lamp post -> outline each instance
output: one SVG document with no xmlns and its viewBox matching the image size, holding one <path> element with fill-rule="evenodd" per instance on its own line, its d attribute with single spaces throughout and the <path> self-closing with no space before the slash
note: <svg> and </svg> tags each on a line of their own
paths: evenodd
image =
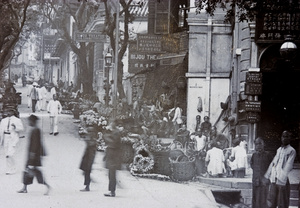
<svg viewBox="0 0 300 208">
<path fill-rule="evenodd" d="M 105 79 L 106 77 L 105 84 L 105 105 L 108 106 L 109 104 L 109 92 L 110 88 L 109 79 L 109 68 L 111 67 L 112 63 L 112 58 L 113 58 L 111 53 L 110 52 L 108 48 L 108 51 L 105 56 Z"/>
</svg>

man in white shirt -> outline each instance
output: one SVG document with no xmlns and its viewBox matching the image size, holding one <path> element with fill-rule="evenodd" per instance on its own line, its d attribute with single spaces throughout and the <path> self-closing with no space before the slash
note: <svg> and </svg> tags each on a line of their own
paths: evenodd
<svg viewBox="0 0 300 208">
<path fill-rule="evenodd" d="M 28 85 L 27 94 L 27 100 L 28 98 L 27 103 L 29 109 L 32 105 L 31 94 L 31 93 L 33 86 L 34 85 Z"/>
<path fill-rule="evenodd" d="M 23 130 L 23 126 L 22 121 L 18 118 L 14 116 L 14 109 L 9 108 L 11 109 L 5 109 L 3 113 L 7 115 L 7 117 L 3 118 L 0 123 L 0 144 L 5 146 L 4 147 L 6 158 L 6 174 L 14 174 L 16 171 L 14 158 L 15 148 L 19 140 L 19 132 Z"/>
<path fill-rule="evenodd" d="M 50 135 L 54 134 L 55 137 L 58 133 L 58 114 L 60 114 L 62 110 L 62 107 L 60 103 L 57 99 L 57 96 L 55 95 L 53 95 L 53 100 L 50 100 L 48 104 L 47 109 L 48 113 L 50 113 Z"/>
<path fill-rule="evenodd" d="M 269 189 L 269 193 L 267 199 L 267 204 L 269 208 L 273 208 L 277 207 L 287 208 L 289 207 L 290 191 L 290 186 L 288 178 L 288 175 L 293 168 L 294 160 L 296 156 L 296 152 L 294 148 L 290 145 L 291 137 L 291 133 L 288 131 L 283 131 L 281 138 L 282 146 L 278 148 L 276 154 L 267 171 L 264 176 L 263 184 L 267 184 L 270 180 L 271 184 Z"/>
</svg>

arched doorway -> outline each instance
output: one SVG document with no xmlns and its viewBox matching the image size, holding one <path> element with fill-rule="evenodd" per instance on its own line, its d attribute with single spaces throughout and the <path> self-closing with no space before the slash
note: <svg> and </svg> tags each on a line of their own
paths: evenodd
<svg viewBox="0 0 300 208">
<path fill-rule="evenodd" d="M 299 152 L 300 126 L 300 60 L 299 51 L 296 57 L 292 62 L 286 62 L 280 55 L 280 48 L 281 44 L 275 44 L 268 47 L 261 56 L 259 65 L 262 73 L 262 80 L 263 84 L 262 93 L 259 97 L 262 103 L 261 108 L 261 118 L 258 124 L 258 136 L 262 136 L 266 141 L 266 148 L 271 151 L 275 151 L 281 144 L 280 137 L 283 130 L 289 130 L 294 134 L 292 145 Z"/>
</svg>

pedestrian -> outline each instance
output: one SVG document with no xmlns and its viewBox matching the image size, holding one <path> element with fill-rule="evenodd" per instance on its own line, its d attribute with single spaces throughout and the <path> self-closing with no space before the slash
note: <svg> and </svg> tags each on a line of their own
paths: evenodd
<svg viewBox="0 0 300 208">
<path fill-rule="evenodd" d="M 208 116 L 204 116 L 204 122 L 201 123 L 200 126 L 202 134 L 203 134 L 207 137 L 208 137 L 211 130 L 212 124 L 210 122 L 210 118 Z"/>
<path fill-rule="evenodd" d="M 27 88 L 27 104 L 28 108 L 31 108 L 32 106 L 31 93 L 33 86 L 32 84 L 29 84 Z"/>
<path fill-rule="evenodd" d="M 40 93 L 41 95 L 40 99 L 41 105 L 40 107 L 42 111 L 46 110 L 47 108 L 47 96 L 48 92 L 44 84 L 40 89 Z"/>
<path fill-rule="evenodd" d="M 229 159 L 227 159 L 227 163 L 228 167 L 230 167 L 231 172 L 235 178 L 243 178 L 245 175 L 247 166 L 247 153 L 245 148 L 244 147 L 244 142 L 242 142 L 238 137 L 235 141 L 235 147 L 232 148 L 231 155 Z"/>
<path fill-rule="evenodd" d="M 92 170 L 92 166 L 96 155 L 97 149 L 97 133 L 95 128 L 93 127 L 89 127 L 88 126 L 87 131 L 88 132 L 85 138 L 86 144 L 86 146 L 84 154 L 80 165 L 80 169 L 84 171 L 84 184 L 86 187 L 79 191 L 85 191 L 83 192 L 90 191 L 90 184 L 91 180 L 90 175 Z"/>
<path fill-rule="evenodd" d="M 290 184 L 288 179 L 288 175 L 293 168 L 294 160 L 296 156 L 296 152 L 294 148 L 290 145 L 291 137 L 291 133 L 288 131 L 283 131 L 281 138 L 282 146 L 278 148 L 276 154 L 268 168 L 268 169 L 264 176 L 264 183 L 271 182 L 267 199 L 267 204 L 269 208 L 273 208 L 277 207 L 284 208 L 289 208 L 290 190 Z"/>
<path fill-rule="evenodd" d="M 37 102 L 39 99 L 38 88 L 37 90 L 38 85 L 35 81 L 33 84 L 33 88 L 32 88 L 30 93 L 32 112 L 34 113 L 36 111 L 37 107 L 36 104 L 37 106 Z"/>
<path fill-rule="evenodd" d="M 272 160 L 272 158 L 271 154 L 264 150 L 264 143 L 263 138 L 259 137 L 254 140 L 255 146 L 255 151 L 252 156 L 250 162 L 251 167 L 253 171 L 252 180 L 252 207 L 259 208 L 266 208 L 267 206 L 267 197 L 269 184 L 263 184 L 263 179 L 266 172 Z"/>
<path fill-rule="evenodd" d="M 205 160 L 207 169 L 207 173 L 212 177 L 220 177 L 223 175 L 225 167 L 224 164 L 225 159 L 224 156 L 223 152 L 220 148 L 217 143 L 213 143 L 212 145 L 212 149 L 208 150 L 206 156 Z"/>
<path fill-rule="evenodd" d="M 175 108 L 174 116 L 172 120 L 173 124 L 174 124 L 174 128 L 175 132 L 174 131 L 174 136 L 176 136 L 178 130 L 181 126 L 183 124 L 182 115 L 182 107 L 181 109 L 180 104 L 181 103 L 177 102 Z"/>
<path fill-rule="evenodd" d="M 29 136 L 30 141 L 29 142 L 28 157 L 26 165 L 26 169 L 29 169 L 33 175 L 33 177 L 36 177 L 39 184 L 44 184 L 47 188 L 45 195 L 48 195 L 50 190 L 50 186 L 47 184 L 39 167 L 42 166 L 41 159 L 41 157 L 46 155 L 44 147 L 42 141 L 41 134 L 42 134 L 40 129 L 37 125 L 38 117 L 32 114 L 28 117 L 29 125 L 32 127 Z M 30 183 L 29 181 L 29 183 L 25 180 L 23 180 L 24 187 L 17 193 L 27 193 L 27 187 Z"/>
<path fill-rule="evenodd" d="M 53 133 L 54 136 L 58 135 L 58 114 L 60 114 L 62 110 L 62 107 L 60 103 L 57 99 L 57 96 L 55 95 L 53 95 L 53 100 L 50 100 L 47 107 L 47 110 L 50 115 L 50 135 L 52 135 Z"/>
<path fill-rule="evenodd" d="M 50 96 L 51 94 L 50 98 L 53 99 L 53 95 L 57 95 L 56 89 L 53 83 L 51 83 L 50 86 Z"/>
<path fill-rule="evenodd" d="M 106 194 L 104 194 L 104 196 L 111 197 L 115 197 L 116 185 L 116 170 L 120 170 L 121 168 L 121 133 L 119 129 L 117 128 L 118 122 L 119 121 L 115 120 L 111 122 L 111 123 L 108 127 L 108 131 L 104 133 L 104 135 L 103 136 L 107 146 L 106 151 L 105 162 L 106 160 L 106 167 L 108 170 L 109 184 L 108 189 L 110 192 Z"/>
<path fill-rule="evenodd" d="M 14 114 L 14 109 L 12 108 L 8 108 L 4 109 L 4 115 L 8 115 L 0 121 L 0 144 L 4 145 L 5 154 L 6 158 L 6 175 L 13 174 L 17 171 L 16 170 L 14 156 L 17 143 L 19 142 L 19 132 L 23 130 L 23 125 L 21 119 L 17 118 Z"/>
</svg>

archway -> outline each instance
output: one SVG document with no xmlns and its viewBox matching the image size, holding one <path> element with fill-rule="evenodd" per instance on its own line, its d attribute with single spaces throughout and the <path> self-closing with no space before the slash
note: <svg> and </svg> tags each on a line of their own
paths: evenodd
<svg viewBox="0 0 300 208">
<path fill-rule="evenodd" d="M 299 140 L 300 136 L 300 60 L 299 51 L 294 60 L 290 62 L 286 62 L 280 55 L 280 48 L 281 44 L 275 44 L 268 47 L 261 56 L 259 65 L 262 73 L 262 80 L 263 84 L 262 93 L 259 97 L 262 103 L 261 110 L 261 118 L 258 124 L 258 136 L 262 136 L 266 141 L 266 148 L 273 152 L 281 145 L 280 137 L 283 130 L 290 130 L 293 134 L 292 146 L 298 151 Z"/>
</svg>

